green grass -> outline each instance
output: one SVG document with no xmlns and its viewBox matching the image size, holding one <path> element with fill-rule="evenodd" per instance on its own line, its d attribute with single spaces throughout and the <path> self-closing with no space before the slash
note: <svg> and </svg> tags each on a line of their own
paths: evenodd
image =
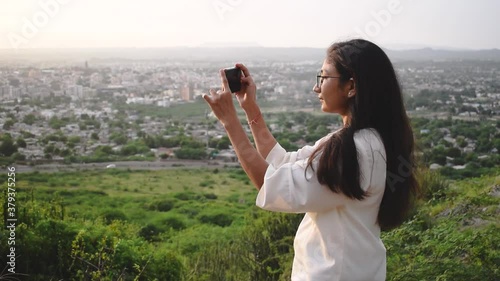
<svg viewBox="0 0 500 281">
<path fill-rule="evenodd" d="M 20 214 L 28 213 L 19 229 L 19 240 L 26 249 L 25 256 L 40 255 L 48 249 L 52 259 L 58 257 L 60 266 L 70 266 L 64 261 L 69 258 L 76 233 L 83 233 L 87 246 L 84 252 L 90 255 L 106 239 L 115 239 L 123 251 L 116 254 L 117 259 L 113 261 L 119 274 L 129 259 L 142 266 L 146 264 L 149 254 L 173 253 L 182 260 L 188 274 L 199 277 L 190 280 L 207 280 L 204 274 L 223 264 L 232 265 L 220 273 L 237 276 L 249 270 L 246 263 L 234 263 L 233 254 L 249 257 L 259 253 L 268 253 L 259 258 L 269 261 L 280 276 L 280 280 L 288 280 L 293 253 L 291 249 L 296 226 L 291 221 L 298 223 L 301 219 L 285 220 L 283 215 L 261 211 L 254 206 L 256 193 L 242 169 L 179 169 L 156 171 L 101 170 L 97 171 L 46 173 L 23 173 L 17 175 L 16 185 L 17 191 L 16 201 Z M 437 174 L 428 172 L 419 177 L 427 192 L 418 202 L 418 207 L 408 221 L 396 229 L 382 234 L 382 239 L 387 249 L 387 280 L 494 280 L 500 273 L 497 267 L 499 262 L 500 198 L 491 195 L 492 188 L 500 184 L 499 173 L 458 181 L 447 181 Z M 278 243 L 284 243 L 286 250 L 273 252 Z M 150 261 L 162 265 L 162 259 Z M 208 280 L 222 280 L 220 276 Z M 38 245 L 47 245 L 41 251 Z M 5 176 L 1 176 L 0 181 L 5 181 Z M 252 280 L 248 278 L 233 280 Z M 48 280 L 44 277 L 36 280 Z"/>
<path fill-rule="evenodd" d="M 71 172 L 52 174 L 33 173 L 29 174 L 19 174 L 17 188 L 20 200 L 28 200 L 32 197 L 42 201 L 60 200 L 64 205 L 69 216 L 88 219 L 102 217 L 105 212 L 111 210 L 117 210 L 124 213 L 127 221 L 141 226 L 151 223 L 158 223 L 165 215 L 176 216 L 190 226 L 200 223 L 199 217 L 209 210 L 221 213 L 232 214 L 234 221 L 242 219 L 249 208 L 253 208 L 256 192 L 240 169 L 229 169 L 216 172 L 210 169 L 177 169 L 158 171 L 135 171 L 113 170 L 77 172 Z"/>
<path fill-rule="evenodd" d="M 160 118 L 173 118 L 173 120 L 178 120 L 184 122 L 188 120 L 197 122 L 206 120 L 206 114 L 212 111 L 205 101 L 201 99 L 198 99 L 192 102 L 172 105 L 171 107 L 163 108 L 152 105 L 143 105 L 137 104 L 123 105 L 129 110 L 131 110 L 143 116 L 148 116 Z M 279 100 L 271 101 L 263 100 L 258 102 L 262 110 L 267 113 L 280 112 L 284 111 L 286 109 L 290 110 L 292 108 L 296 111 L 300 111 L 303 107 L 287 99 L 281 99 Z M 245 118 L 245 114 L 241 109 L 236 99 L 233 100 L 240 118 Z M 310 108 L 315 114 L 319 114 L 321 111 L 317 108 Z"/>
<path fill-rule="evenodd" d="M 500 185 L 500 174 L 496 174 L 452 182 L 441 190 L 430 187 L 435 192 L 428 195 L 426 201 L 420 202 L 417 210 L 413 217 L 399 228 L 383 234 L 382 238 L 387 249 L 388 260 L 387 264 L 388 280 L 496 280 L 494 276 L 498 277 L 500 273 L 498 266 L 500 259 L 500 239 L 498 235 L 500 228 L 500 197 L 494 197 L 490 193 L 494 187 Z M 434 180 L 434 184 L 440 181 Z"/>
</svg>

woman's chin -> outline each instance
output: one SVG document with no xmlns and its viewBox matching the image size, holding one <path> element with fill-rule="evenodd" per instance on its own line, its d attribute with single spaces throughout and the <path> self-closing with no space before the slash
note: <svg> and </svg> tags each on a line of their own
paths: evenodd
<svg viewBox="0 0 500 281">
<path fill-rule="evenodd" d="M 328 113 L 332 113 L 332 111 L 327 107 L 326 106 L 323 102 L 321 108 L 322 113 L 323 112 Z"/>
</svg>

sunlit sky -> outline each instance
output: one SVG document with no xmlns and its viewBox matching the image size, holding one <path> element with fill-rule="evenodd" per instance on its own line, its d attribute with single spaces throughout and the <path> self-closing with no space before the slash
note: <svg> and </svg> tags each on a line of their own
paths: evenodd
<svg viewBox="0 0 500 281">
<path fill-rule="evenodd" d="M 500 0 L 480 0 L 476 1 L 452 0 L 279 0 L 0 0 L 0 48 L 78 48 L 101 47 L 153 47 L 227 45 L 240 45 L 271 47 L 313 47 L 324 48 L 334 41 L 356 37 L 363 37 L 385 46 L 400 47 L 442 47 L 472 49 L 500 48 Z"/>
</svg>

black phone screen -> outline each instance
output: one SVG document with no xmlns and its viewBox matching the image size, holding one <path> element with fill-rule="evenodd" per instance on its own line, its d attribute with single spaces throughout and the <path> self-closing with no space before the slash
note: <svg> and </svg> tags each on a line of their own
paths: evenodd
<svg viewBox="0 0 500 281">
<path fill-rule="evenodd" d="M 226 75 L 231 93 L 233 93 L 237 92 L 241 90 L 241 70 L 238 68 L 229 68 L 224 70 Z"/>
</svg>

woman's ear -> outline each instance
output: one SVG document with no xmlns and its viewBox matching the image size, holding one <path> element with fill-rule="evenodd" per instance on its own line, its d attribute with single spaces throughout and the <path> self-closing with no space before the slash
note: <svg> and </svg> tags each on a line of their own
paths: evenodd
<svg viewBox="0 0 500 281">
<path fill-rule="evenodd" d="M 351 79 L 348 81 L 349 88 L 348 89 L 348 98 L 354 97 L 356 95 L 355 86 L 355 82 L 353 78 L 349 78 Z"/>
</svg>

